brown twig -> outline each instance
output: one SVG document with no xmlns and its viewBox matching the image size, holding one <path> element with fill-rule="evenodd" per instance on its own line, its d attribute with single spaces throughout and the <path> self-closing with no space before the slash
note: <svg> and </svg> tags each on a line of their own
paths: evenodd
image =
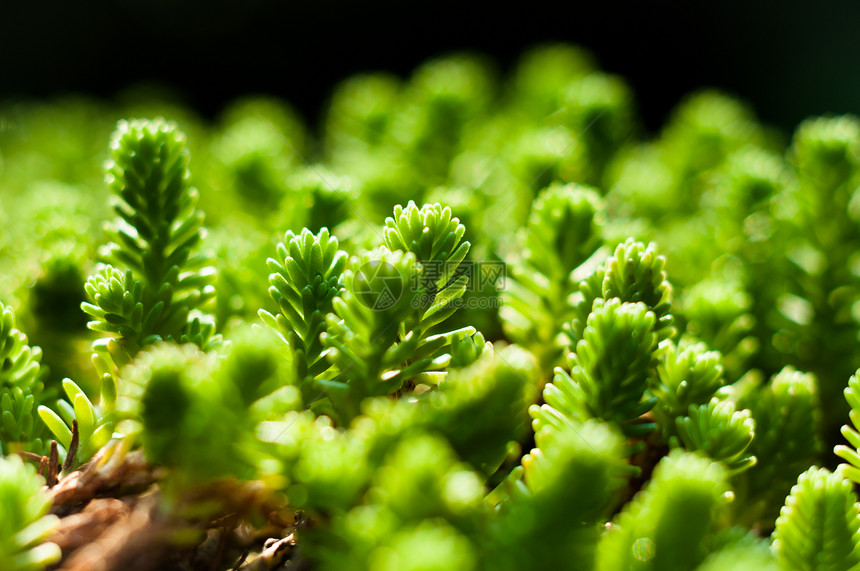
<svg viewBox="0 0 860 571">
<path fill-rule="evenodd" d="M 79 431 L 77 419 L 73 419 L 72 424 L 72 435 L 69 447 L 65 461 L 63 465 L 63 470 L 68 471 L 73 467 L 75 458 L 79 445 Z"/>
<path fill-rule="evenodd" d="M 41 463 L 44 457 L 38 454 L 26 451 L 18 451 L 17 453 L 22 459 Z"/>
<path fill-rule="evenodd" d="M 51 465 L 51 458 L 48 456 L 44 456 L 26 451 L 18 451 L 17 455 L 26 461 L 38 462 L 37 473 L 45 479 L 49 488 L 56 484 L 56 471 L 52 479 L 50 467 Z M 52 441 L 51 449 L 52 453 L 56 447 L 56 442 Z"/>
<path fill-rule="evenodd" d="M 45 477 L 47 486 L 51 488 L 57 484 L 60 469 L 59 464 L 58 444 L 56 440 L 51 440 L 50 450 Z"/>
</svg>

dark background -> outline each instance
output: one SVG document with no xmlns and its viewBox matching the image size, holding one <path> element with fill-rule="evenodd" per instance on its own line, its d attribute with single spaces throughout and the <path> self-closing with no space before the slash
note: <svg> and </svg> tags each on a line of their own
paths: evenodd
<svg viewBox="0 0 860 571">
<path fill-rule="evenodd" d="M 504 72 L 525 48 L 545 41 L 568 41 L 591 49 L 603 69 L 622 75 L 632 84 L 645 125 L 654 131 L 683 95 L 701 86 L 717 86 L 750 102 L 762 120 L 788 131 L 809 114 L 860 112 L 860 2 L 841 0 L 811 3 L 726 0 L 720 3 L 620 2 L 519 2 L 516 9 L 481 7 L 452 2 L 399 3 L 279 2 L 271 0 L 95 1 L 0 2 L 0 99 L 41 98 L 74 91 L 112 98 L 121 90 L 145 80 L 173 87 L 190 106 L 211 117 L 228 101 L 243 93 L 266 92 L 286 98 L 313 122 L 337 81 L 355 72 L 384 69 L 404 76 L 428 57 L 466 48 L 492 56 Z"/>
</svg>

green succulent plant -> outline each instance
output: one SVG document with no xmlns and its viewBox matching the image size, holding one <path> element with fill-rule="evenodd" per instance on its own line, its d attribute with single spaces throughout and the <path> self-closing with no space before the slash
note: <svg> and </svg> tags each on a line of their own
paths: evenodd
<svg viewBox="0 0 860 571">
<path fill-rule="evenodd" d="M 313 387 L 313 381 L 324 374 L 331 365 L 322 355 L 325 349 L 319 337 L 325 329 L 325 316 L 332 311 L 332 301 L 341 292 L 343 276 L 347 261 L 347 254 L 338 249 L 338 241 L 324 227 L 316 236 L 306 229 L 298 236 L 288 231 L 284 242 L 278 244 L 278 259 L 269 258 L 268 264 L 273 273 L 268 277 L 271 284 L 269 293 L 280 309 L 277 316 L 264 310 L 260 310 L 260 316 L 270 327 L 281 335 L 289 347 L 296 373 L 302 384 L 304 398 L 309 402 L 319 389 Z"/>
<path fill-rule="evenodd" d="M 0 405 L 2 409 L 0 416 L 0 454 L 6 455 L 20 450 L 41 453 L 45 450 L 42 442 L 43 426 L 35 412 L 43 397 L 43 384 L 40 377 L 40 368 L 41 348 L 29 346 L 27 336 L 15 327 L 15 319 L 13 310 L 0 303 Z"/>
<path fill-rule="evenodd" d="M 720 465 L 692 453 L 677 450 L 660 461 L 647 488 L 629 504 L 615 519 L 612 527 L 601 540 L 598 549 L 597 566 L 602 569 L 626 569 L 635 566 L 651 569 L 669 569 L 694 568 L 704 561 L 707 551 L 707 536 L 718 526 L 720 512 L 726 509 L 728 488 L 725 472 Z"/>
<path fill-rule="evenodd" d="M 85 285 L 89 300 L 80 306 L 91 318 L 88 328 L 109 335 L 94 342 L 93 362 L 101 380 L 99 404 L 94 404 L 81 387 L 68 378 L 62 382 L 69 401 L 59 400 L 56 406 L 60 414 L 46 406 L 39 407 L 39 414 L 63 446 L 66 455 L 75 439 L 78 444 L 73 465 L 86 460 L 112 437 L 118 417 L 115 411 L 118 369 L 129 363 L 142 348 L 163 339 L 194 343 L 207 350 L 220 342 L 213 325 L 203 314 L 193 314 L 214 297 L 214 268 L 206 265 L 208 257 L 191 253 L 203 236 L 203 214 L 195 210 L 198 194 L 189 184 L 188 153 L 184 135 L 171 123 L 158 119 L 153 121 L 120 121 L 111 141 L 112 159 L 106 166 L 108 185 L 118 200 L 114 208 L 120 219 L 108 230 L 113 241 L 105 246 L 102 256 L 106 262 Z"/>
<path fill-rule="evenodd" d="M 797 483 L 792 489 L 780 514 L 773 535 L 773 550 L 783 568 L 800 569 L 855 569 L 860 567 L 860 515 L 851 483 L 838 474 L 834 474 L 823 468 L 811 468 L 799 476 Z"/>
<path fill-rule="evenodd" d="M 594 189 L 582 186 L 556 184 L 544 190 L 534 204 L 523 240 L 521 255 L 509 264 L 509 272 L 500 313 L 504 330 L 510 338 L 536 354 L 547 374 L 562 363 L 565 346 L 571 342 L 562 335 L 562 326 L 574 317 L 574 310 L 568 298 L 578 290 L 574 276 L 602 245 L 600 199 Z"/>
<path fill-rule="evenodd" d="M 666 433 L 670 435 L 675 433 L 675 419 L 686 414 L 690 406 L 707 404 L 711 398 L 724 384 L 721 354 L 715 351 L 708 351 L 704 343 L 696 343 L 680 348 L 673 343 L 668 344 L 657 366 L 657 372 L 649 392 L 659 399 L 653 413 Z"/>
<path fill-rule="evenodd" d="M 374 73 L 346 80 L 331 96 L 319 145 L 287 104 L 267 97 L 245 98 L 208 126 L 182 108 L 153 102 L 108 110 L 86 102 L 0 104 L 0 565 L 13 571 L 75 564 L 96 551 L 116 568 L 144 559 L 156 567 L 226 569 L 309 569 L 647 569 L 858 569 L 858 503 L 851 486 L 860 482 L 860 383 L 857 372 L 860 122 L 851 116 L 809 119 L 786 146 L 742 102 L 708 90 L 684 99 L 663 129 L 647 139 L 637 126 L 632 93 L 622 79 L 600 71 L 587 53 L 556 44 L 527 53 L 497 90 L 497 72 L 480 56 L 458 54 L 431 61 L 405 79 Z M 124 537 L 121 553 L 75 545 L 80 523 L 97 538 Z M 169 119 L 114 120 L 144 110 L 180 118 L 186 135 Z M 111 124 L 116 124 L 106 169 L 100 167 Z"/>
<path fill-rule="evenodd" d="M 758 384 L 752 379 L 741 381 L 735 386 L 736 394 L 733 398 L 739 408 L 749 409 L 756 423 L 756 435 L 746 452 L 757 457 L 757 465 L 735 478 L 734 486 L 739 499 L 736 505 L 744 514 L 741 519 L 769 527 L 777 516 L 785 498 L 800 473 L 813 464 L 822 446 L 817 430 L 821 421 L 816 379 L 813 375 L 786 368 L 765 384 Z M 777 443 L 790 443 L 781 446 Z"/>
<path fill-rule="evenodd" d="M 736 411 L 734 403 L 713 398 L 708 404 L 696 406 L 691 405 L 687 416 L 675 418 L 680 441 L 686 449 L 702 451 L 713 460 L 722 462 L 730 475 L 752 468 L 756 462 L 756 458 L 745 453 L 754 438 L 754 421 L 749 410 Z"/>
<path fill-rule="evenodd" d="M 565 369 L 557 368 L 555 378 L 544 390 L 545 405 L 531 408 L 537 429 L 562 424 L 570 420 L 584 421 L 590 418 L 598 418 L 619 425 L 629 436 L 642 436 L 653 430 L 656 425 L 652 422 L 640 422 L 640 417 L 654 407 L 656 399 L 645 394 L 656 363 L 657 336 L 654 330 L 656 321 L 653 313 L 641 302 L 627 303 L 614 298 L 604 302 L 601 298 L 596 301 L 581 339 L 569 359 L 569 374 Z"/>
<path fill-rule="evenodd" d="M 347 421 L 356 415 L 361 398 L 393 393 L 423 383 L 436 384 L 452 357 L 444 350 L 454 343 L 477 332 L 471 327 L 439 332 L 439 328 L 458 308 L 458 301 L 465 292 L 468 275 L 455 275 L 468 250 L 469 242 L 461 242 L 465 229 L 446 207 L 426 205 L 420 209 L 411 202 L 406 209 L 395 207 L 394 218 L 387 219 L 384 237 L 386 245 L 353 259 L 344 275 L 344 290 L 332 302 L 333 312 L 327 316 L 326 331 L 319 337 L 329 349 L 328 358 L 338 369 L 333 377 L 319 381 L 339 411 L 337 415 Z"/>
<path fill-rule="evenodd" d="M 47 514 L 51 501 L 42 489 L 44 480 L 36 474 L 35 470 L 15 455 L 0 457 L 0 531 L 0 555 L 4 568 L 13 571 L 33 571 L 43 569 L 59 560 L 61 555 L 59 547 L 55 543 L 45 542 L 46 538 L 59 523 L 59 517 Z"/>
</svg>

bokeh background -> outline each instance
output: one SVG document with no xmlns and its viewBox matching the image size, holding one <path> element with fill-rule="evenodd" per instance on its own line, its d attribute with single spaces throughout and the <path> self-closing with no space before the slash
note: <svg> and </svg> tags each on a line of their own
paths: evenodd
<svg viewBox="0 0 860 571">
<path fill-rule="evenodd" d="M 546 41 L 573 42 L 591 50 L 604 70 L 621 75 L 632 85 L 645 126 L 654 133 L 683 95 L 699 87 L 718 87 L 751 103 L 761 120 L 789 133 L 805 116 L 830 113 L 860 112 L 860 3 L 846 0 L 819 2 L 787 2 L 727 0 L 719 3 L 643 2 L 526 2 L 514 9 L 449 1 L 405 3 L 287 2 L 272 0 L 148 0 L 91 0 L 83 4 L 50 0 L 46 2 L 0 2 L 0 99 L 39 98 L 72 92 L 112 98 L 141 90 L 144 84 L 171 88 L 173 95 L 205 116 L 214 116 L 227 102 L 245 93 L 271 93 L 289 101 L 313 124 L 336 82 L 358 71 L 385 70 L 404 76 L 428 58 L 460 49 L 489 54 L 505 72 L 525 48 Z"/>
</svg>

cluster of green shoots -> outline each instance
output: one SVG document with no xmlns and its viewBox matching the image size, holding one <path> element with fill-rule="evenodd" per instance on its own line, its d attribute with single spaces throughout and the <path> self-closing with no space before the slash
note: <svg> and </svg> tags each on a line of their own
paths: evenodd
<svg viewBox="0 0 860 571">
<path fill-rule="evenodd" d="M 853 485 L 860 484 L 860 273 L 857 187 L 860 180 L 860 121 L 850 117 L 812 119 L 801 126 L 787 148 L 739 103 L 713 92 L 687 99 L 655 140 L 641 141 L 626 84 L 596 69 L 587 54 L 557 45 L 525 56 L 501 97 L 494 97 L 492 72 L 478 57 L 452 57 L 424 65 L 406 82 L 382 74 L 353 78 L 335 91 L 316 163 L 302 123 L 283 105 L 269 100 L 235 105 L 211 134 L 188 116 L 188 138 L 168 119 L 119 121 L 112 137 L 106 170 L 111 212 L 83 188 L 94 184 L 83 134 L 95 135 L 101 120 L 59 123 L 32 110 L 18 118 L 30 130 L 0 132 L 0 186 L 58 198 L 58 207 L 25 204 L 1 194 L 0 222 L 10 229 L 0 242 L 0 260 L 10 267 L 0 286 L 0 410 L 0 562 L 11 571 L 39 569 L 74 556 L 50 541 L 61 521 L 51 510 L 50 488 L 94 466 L 125 463 L 136 450 L 157 470 L 159 508 L 175 532 L 161 536 L 179 554 L 201 545 L 212 530 L 236 530 L 219 550 L 266 551 L 258 532 L 296 544 L 291 565 L 325 569 L 458 570 L 503 569 L 860 569 L 860 509 Z M 66 125 L 78 147 L 38 147 L 27 136 Z M 51 180 L 24 190 L 23 183 L 47 158 Z M 78 101 L 69 116 L 80 119 L 93 110 Z M 238 568 L 222 557 L 211 568 Z M 266 497 L 262 506 L 237 499 Z"/>
</svg>

